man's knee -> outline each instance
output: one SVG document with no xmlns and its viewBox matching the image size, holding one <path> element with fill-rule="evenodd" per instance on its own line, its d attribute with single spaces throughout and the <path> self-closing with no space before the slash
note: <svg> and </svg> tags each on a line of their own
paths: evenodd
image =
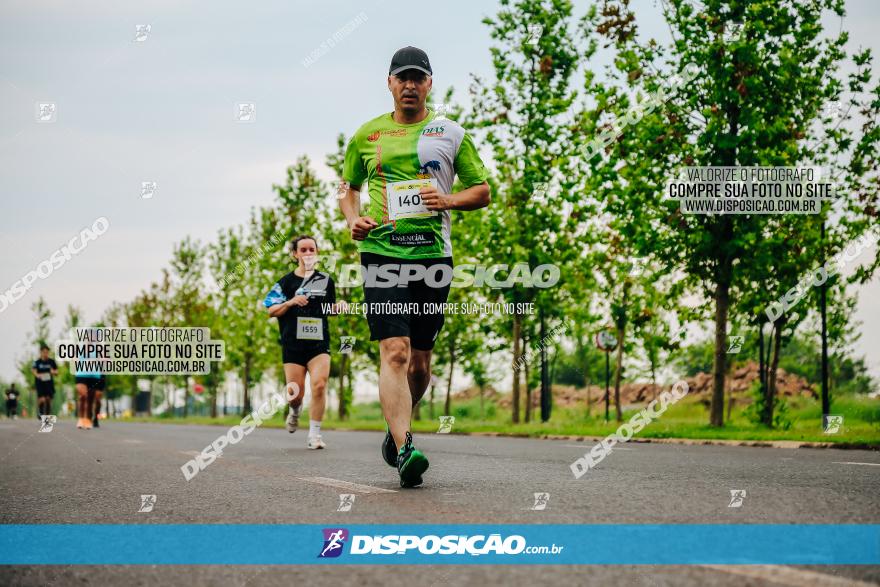
<svg viewBox="0 0 880 587">
<path fill-rule="evenodd" d="M 411 353 L 409 371 L 409 376 L 426 379 L 430 377 L 430 368 L 432 355 L 432 351 L 413 350 Z"/>
<path fill-rule="evenodd" d="M 381 359 L 384 364 L 394 369 L 400 369 L 404 368 L 408 365 L 410 357 L 410 348 L 407 340 L 402 338 L 384 339 L 381 344 Z"/>
<path fill-rule="evenodd" d="M 411 378 L 415 378 L 420 380 L 429 378 L 430 372 L 430 367 L 429 362 L 417 360 L 413 357 L 410 362 L 408 374 Z"/>
</svg>

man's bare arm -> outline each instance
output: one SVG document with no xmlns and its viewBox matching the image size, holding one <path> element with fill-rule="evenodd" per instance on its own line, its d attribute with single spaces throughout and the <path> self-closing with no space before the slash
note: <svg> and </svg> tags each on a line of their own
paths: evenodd
<svg viewBox="0 0 880 587">
<path fill-rule="evenodd" d="M 423 188 L 420 192 L 423 202 L 429 210 L 450 210 L 471 211 L 486 207 L 491 201 L 489 184 L 485 182 L 453 194 L 441 194 L 434 188 Z"/>
<path fill-rule="evenodd" d="M 353 240 L 363 240 L 372 229 L 378 226 L 374 219 L 368 217 L 360 216 L 359 212 L 360 206 L 360 190 L 349 186 L 344 197 L 339 200 L 339 207 L 343 214 L 350 229 Z"/>
</svg>

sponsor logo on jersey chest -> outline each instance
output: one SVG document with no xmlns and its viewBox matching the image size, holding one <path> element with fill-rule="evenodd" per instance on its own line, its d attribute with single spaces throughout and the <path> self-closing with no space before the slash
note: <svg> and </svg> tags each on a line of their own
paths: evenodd
<svg viewBox="0 0 880 587">
<path fill-rule="evenodd" d="M 443 137 L 445 130 L 445 126 L 433 126 L 426 128 L 422 131 L 422 136 L 429 137 Z"/>
<path fill-rule="evenodd" d="M 388 130 L 376 131 L 369 135 L 368 134 L 367 140 L 371 142 L 375 142 L 382 136 L 399 137 L 406 136 L 407 132 L 406 129 L 394 129 Z"/>
<path fill-rule="evenodd" d="M 390 236 L 390 240 L 391 244 L 401 246 L 411 247 L 433 245 L 435 244 L 435 234 L 432 232 L 417 232 L 404 234 L 392 233 Z"/>
</svg>

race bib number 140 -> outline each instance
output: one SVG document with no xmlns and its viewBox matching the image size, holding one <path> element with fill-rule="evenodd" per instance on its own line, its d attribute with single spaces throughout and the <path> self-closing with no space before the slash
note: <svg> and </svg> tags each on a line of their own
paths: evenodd
<svg viewBox="0 0 880 587">
<path fill-rule="evenodd" d="M 416 218 L 437 216 L 439 212 L 429 210 L 424 204 L 419 193 L 423 187 L 436 187 L 436 180 L 432 178 L 427 178 L 398 182 L 392 182 L 387 185 L 388 208 L 390 218 L 394 220 L 405 218 Z"/>
</svg>

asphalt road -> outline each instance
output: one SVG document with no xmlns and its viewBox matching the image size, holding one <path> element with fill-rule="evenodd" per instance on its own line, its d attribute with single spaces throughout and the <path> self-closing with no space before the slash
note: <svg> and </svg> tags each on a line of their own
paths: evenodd
<svg viewBox="0 0 880 587">
<path fill-rule="evenodd" d="M 280 429 L 259 429 L 224 451 L 223 456 L 187 483 L 179 467 L 225 431 L 225 427 L 104 422 L 99 430 L 77 431 L 72 420 L 59 421 L 51 433 L 37 433 L 37 419 L 0 422 L 0 522 L 5 524 L 76 523 L 80 524 L 149 523 L 357 524 L 464 523 L 474 524 L 619 523 L 880 523 L 880 453 L 872 451 L 732 447 L 632 443 L 616 450 L 584 478 L 575 481 L 568 466 L 591 447 L 591 443 L 433 434 L 416 436 L 416 445 L 430 457 L 431 466 L 420 489 L 400 490 L 395 472 L 380 459 L 381 433 L 325 431 L 326 451 L 307 451 L 304 431 L 291 435 Z M 872 566 L 798 567 L 764 566 L 503 566 L 458 565 L 409 567 L 379 566 L 70 566 L 0 567 L 0 585 L 291 585 L 494 585 L 843 585 L 880 584 L 880 568 Z M 350 512 L 337 512 L 341 492 L 357 495 Z M 139 513 L 142 493 L 157 495 L 153 512 Z M 547 508 L 541 511 L 532 510 L 535 492 L 550 493 Z M 729 508 L 731 489 L 747 491 L 741 507 Z"/>
</svg>

